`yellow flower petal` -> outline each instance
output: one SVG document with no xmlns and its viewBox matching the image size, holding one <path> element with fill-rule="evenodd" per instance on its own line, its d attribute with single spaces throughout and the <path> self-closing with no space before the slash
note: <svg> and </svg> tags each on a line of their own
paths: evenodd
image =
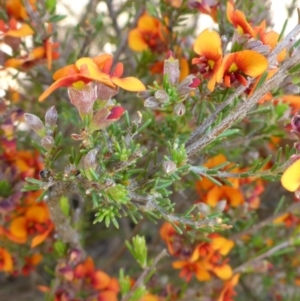
<svg viewBox="0 0 300 301">
<path fill-rule="evenodd" d="M 133 77 L 129 77 L 123 78 L 112 77 L 111 81 L 116 85 L 119 87 L 124 89 L 128 91 L 137 92 L 146 90 L 146 88 L 142 82 L 138 79 Z"/>
<path fill-rule="evenodd" d="M 284 188 L 289 191 L 294 192 L 299 188 L 300 184 L 300 159 L 299 159 L 296 161 L 290 166 L 286 169 L 281 178 L 281 183 Z"/>
<path fill-rule="evenodd" d="M 219 60 L 222 56 L 222 44 L 221 39 L 219 35 L 216 31 L 212 31 L 208 29 L 206 29 L 200 33 L 195 42 L 194 46 L 194 50 L 198 55 L 206 57 L 209 60 L 211 60 L 215 62 Z"/>
</svg>

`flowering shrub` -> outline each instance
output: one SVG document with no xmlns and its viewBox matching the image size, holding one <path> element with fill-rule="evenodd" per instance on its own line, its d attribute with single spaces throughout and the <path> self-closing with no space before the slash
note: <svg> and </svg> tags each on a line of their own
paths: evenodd
<svg viewBox="0 0 300 301">
<path fill-rule="evenodd" d="M 64 1 L 9 0 L 0 2 L 0 64 L 1 68 L 0 137 L 0 300 L 105 301 L 153 301 L 200 300 L 204 301 L 263 300 L 299 300 L 299 263 L 300 151 L 299 79 L 300 61 L 299 42 L 300 24 L 289 32 L 285 32 L 286 23 L 278 33 L 272 29 L 269 2 L 224 0 L 90 1 L 86 4 L 78 3 L 82 10 L 72 13 L 73 5 Z M 203 14 L 209 16 L 211 24 L 198 23 Z M 294 0 L 288 8 L 289 17 L 295 8 Z M 66 15 L 60 13 L 64 6 L 68 8 Z"/>
</svg>

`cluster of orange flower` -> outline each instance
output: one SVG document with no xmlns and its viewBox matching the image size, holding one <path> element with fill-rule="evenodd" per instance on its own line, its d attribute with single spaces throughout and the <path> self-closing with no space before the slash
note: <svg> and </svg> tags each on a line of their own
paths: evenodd
<svg viewBox="0 0 300 301">
<path fill-rule="evenodd" d="M 4 271 L 16 275 L 20 273 L 27 274 L 41 261 L 42 256 L 36 247 L 46 240 L 53 230 L 53 224 L 50 219 L 49 212 L 46 204 L 42 202 L 36 203 L 40 192 L 21 192 L 25 177 L 37 177 L 43 166 L 40 160 L 39 155 L 36 151 L 22 150 L 17 150 L 17 142 L 14 136 L 14 131 L 13 118 L 11 117 L 0 127 L 6 136 L 2 137 L 0 143 L 1 154 L 0 157 L 0 192 L 0 214 L 1 218 L 0 225 L 0 239 L 1 243 L 0 254 L 0 271 Z M 9 251 L 15 249 L 14 244 L 22 245 L 24 250 L 23 255 L 16 253 Z M 28 248 L 28 243 L 30 243 L 31 248 Z M 48 245 L 48 251 L 52 246 Z"/>
<path fill-rule="evenodd" d="M 226 201 L 226 210 L 229 210 L 231 208 L 236 208 L 242 205 L 246 206 L 250 209 L 254 210 L 258 208 L 260 204 L 260 200 L 259 196 L 264 190 L 263 181 L 259 179 L 250 179 L 228 178 L 229 184 L 232 186 L 226 185 L 219 186 L 206 177 L 203 177 L 201 180 L 196 182 L 196 188 L 200 198 L 197 203 L 206 203 L 209 207 L 214 208 L 222 201 Z M 203 166 L 210 169 L 218 166 L 227 162 L 226 157 L 222 154 L 216 156 L 209 159 Z M 231 168 L 230 164 L 220 170 L 223 171 L 229 170 L 233 175 L 238 172 L 239 168 Z"/>
<path fill-rule="evenodd" d="M 120 289 L 118 281 L 116 278 L 112 278 L 104 272 L 96 269 L 92 258 L 90 256 L 83 261 L 81 251 L 74 249 L 71 250 L 67 261 L 59 262 L 56 268 L 57 279 L 59 279 L 59 283 L 55 288 L 54 294 L 55 296 L 54 301 L 79 301 L 83 300 L 104 301 L 116 301 L 118 300 L 117 296 Z M 47 293 L 50 289 L 44 286 L 39 286 L 40 290 Z"/>
<path fill-rule="evenodd" d="M 5 0 L 6 20 L 0 18 L 0 41 L 11 48 L 12 53 L 17 54 L 10 58 L 8 54 L 2 51 L 0 53 L 0 64 L 5 68 L 13 68 L 25 71 L 36 65 L 46 61 L 49 70 L 52 65 L 52 60 L 59 58 L 59 53 L 55 50 L 59 45 L 56 43 L 52 43 L 51 38 L 52 28 L 52 24 L 50 23 L 46 25 L 45 33 L 42 39 L 41 45 L 31 50 L 25 48 L 23 39 L 34 36 L 36 24 L 30 19 L 22 1 L 18 0 Z M 29 4 L 32 12 L 36 12 L 36 0 L 29 0 Z"/>
<path fill-rule="evenodd" d="M 233 275 L 232 267 L 228 263 L 229 259 L 225 257 L 234 246 L 234 242 L 216 233 L 210 234 L 203 238 L 200 242 L 191 229 L 187 229 L 187 233 L 183 235 L 178 234 L 175 228 L 169 223 L 164 223 L 160 230 L 160 234 L 162 239 L 167 245 L 169 253 L 179 259 L 173 263 L 173 268 L 181 270 L 180 276 L 189 282 L 194 275 L 199 281 L 208 281 L 216 277 L 222 280 L 225 280 L 232 284 L 233 282 L 237 283 L 237 275 Z M 222 291 L 222 295 L 228 295 L 233 292 L 233 285 L 228 285 L 227 282 Z M 194 236 L 195 243 L 191 243 L 190 236 Z M 220 300 L 230 300 L 222 297 Z"/>
</svg>

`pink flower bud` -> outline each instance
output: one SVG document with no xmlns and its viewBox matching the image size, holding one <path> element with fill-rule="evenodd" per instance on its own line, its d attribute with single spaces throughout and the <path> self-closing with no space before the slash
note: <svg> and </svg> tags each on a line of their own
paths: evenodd
<svg viewBox="0 0 300 301">
<path fill-rule="evenodd" d="M 24 116 L 24 118 L 26 122 L 32 130 L 33 130 L 41 137 L 45 136 L 46 135 L 46 131 L 44 126 L 40 118 L 35 115 L 29 113 L 25 113 Z"/>
<path fill-rule="evenodd" d="M 97 149 L 93 149 L 88 152 L 84 159 L 84 169 L 88 169 L 87 170 L 91 168 L 94 169 L 96 169 L 97 165 L 98 165 L 96 157 L 97 157 L 98 151 Z"/>
<path fill-rule="evenodd" d="M 190 92 L 194 91 L 196 87 L 198 87 L 201 82 L 195 75 L 191 74 L 192 75 L 188 75 L 179 85 L 177 89 L 178 94 L 182 97 L 186 97 Z"/>
<path fill-rule="evenodd" d="M 297 114 L 295 114 L 291 121 L 292 131 L 298 133 L 300 133 L 300 116 L 297 112 Z"/>
<path fill-rule="evenodd" d="M 179 103 L 175 105 L 174 109 L 174 113 L 178 116 L 183 116 L 185 114 L 186 110 L 186 108 L 184 104 L 180 103 Z"/>
<path fill-rule="evenodd" d="M 116 120 L 120 119 L 120 118 L 124 112 L 125 111 L 123 107 L 119 106 L 116 106 L 112 108 L 108 117 L 107 118 L 107 119 L 112 120 Z"/>
<path fill-rule="evenodd" d="M 78 89 L 73 87 L 72 86 L 68 88 L 68 93 L 71 103 L 76 107 L 79 112 L 80 116 L 92 113 L 94 103 L 97 97 L 96 95 L 96 91 L 93 83 L 89 83 Z"/>
<path fill-rule="evenodd" d="M 43 137 L 41 140 L 41 145 L 48 151 L 49 151 L 53 148 L 54 144 L 54 140 L 52 136 L 46 135 L 48 136 Z"/>
<path fill-rule="evenodd" d="M 49 129 L 53 130 L 57 122 L 57 118 L 58 116 L 56 108 L 53 106 L 46 112 L 45 117 L 45 123 L 46 127 L 51 128 Z"/>
</svg>

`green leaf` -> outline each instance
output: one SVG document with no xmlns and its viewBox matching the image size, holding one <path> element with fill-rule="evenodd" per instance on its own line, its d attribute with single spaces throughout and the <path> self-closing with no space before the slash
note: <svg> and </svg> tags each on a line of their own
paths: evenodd
<svg viewBox="0 0 300 301">
<path fill-rule="evenodd" d="M 261 76 L 261 77 L 255 88 L 255 91 L 261 87 L 263 85 L 267 78 L 268 74 L 268 73 L 266 70 Z"/>
<path fill-rule="evenodd" d="M 57 0 L 46 0 L 45 5 L 46 5 L 46 9 L 51 13 L 52 11 L 53 13 L 56 7 Z"/>
<path fill-rule="evenodd" d="M 48 21 L 52 23 L 55 23 L 60 21 L 66 18 L 68 16 L 64 15 L 53 15 L 55 16 L 51 16 Z"/>
<path fill-rule="evenodd" d="M 69 200 L 66 196 L 62 196 L 59 201 L 60 203 L 60 207 L 64 215 L 67 217 L 70 215 L 70 207 Z"/>
</svg>

